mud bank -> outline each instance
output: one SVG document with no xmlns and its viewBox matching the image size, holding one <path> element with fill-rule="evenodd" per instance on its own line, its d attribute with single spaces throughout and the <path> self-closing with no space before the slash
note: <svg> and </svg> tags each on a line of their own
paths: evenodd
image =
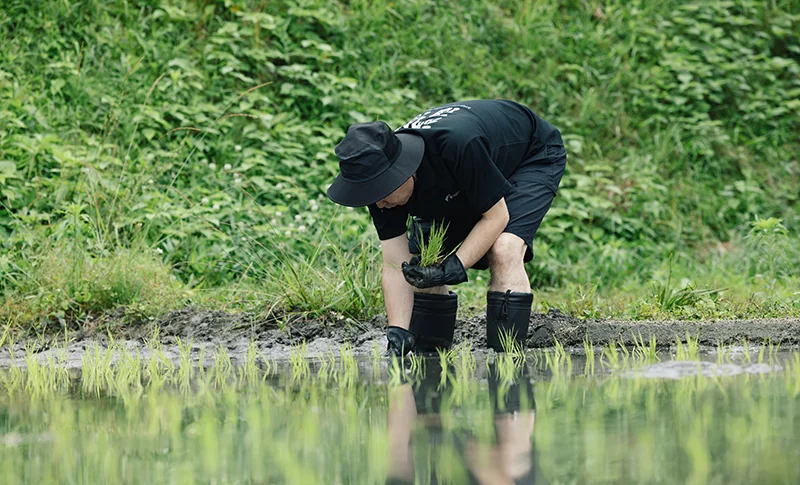
<svg viewBox="0 0 800 485">
<path fill-rule="evenodd" d="M 151 353 L 153 336 L 157 335 L 160 350 L 168 359 L 177 359 L 179 355 L 178 341 L 191 345 L 191 355 L 196 362 L 203 358 L 203 364 L 210 364 L 215 352 L 221 347 L 225 348 L 234 362 L 243 360 L 252 341 L 263 358 L 280 360 L 286 358 L 305 341 L 307 357 L 317 357 L 332 351 L 337 354 L 343 343 L 349 344 L 357 356 L 385 349 L 385 317 L 379 317 L 363 322 L 305 320 L 296 316 L 273 315 L 261 319 L 250 313 L 231 314 L 224 312 L 187 308 L 169 313 L 152 322 L 136 324 L 122 323 L 121 318 L 112 314 L 95 323 L 94 329 L 71 334 L 66 344 L 63 335 L 46 340 L 20 342 L 0 348 L 0 368 L 12 365 L 24 365 L 25 352 L 33 352 L 40 361 L 62 358 L 69 368 L 80 367 L 87 352 L 110 347 L 112 342 L 107 333 L 114 335 L 114 344 L 130 352 L 138 352 L 146 359 Z M 633 345 L 634 336 L 649 340 L 653 335 L 661 348 L 669 347 L 678 338 L 685 340 L 687 335 L 698 338 L 702 346 L 733 345 L 747 341 L 758 344 L 769 340 L 785 348 L 800 345 L 800 319 L 780 319 L 713 321 L 634 321 L 580 320 L 552 310 L 544 314 L 534 314 L 531 318 L 528 348 L 551 348 L 557 340 L 566 347 L 581 348 L 585 339 L 600 347 L 612 341 Z M 486 347 L 485 320 L 482 315 L 457 322 L 455 344 L 469 339 L 477 351 Z"/>
</svg>

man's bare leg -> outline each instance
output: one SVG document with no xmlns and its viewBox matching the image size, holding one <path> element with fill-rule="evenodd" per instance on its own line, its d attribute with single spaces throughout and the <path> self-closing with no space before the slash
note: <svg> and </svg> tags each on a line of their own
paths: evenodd
<svg viewBox="0 0 800 485">
<path fill-rule="evenodd" d="M 421 289 L 423 288 L 415 288 L 412 290 L 416 293 L 429 294 L 436 294 L 447 295 L 449 294 L 449 290 L 447 286 L 439 286 L 437 287 L 427 288 Z"/>
<path fill-rule="evenodd" d="M 491 274 L 491 279 L 489 291 L 505 292 L 509 290 L 518 293 L 531 293 L 530 282 L 524 267 L 524 256 L 527 248 L 525 242 L 519 237 L 510 233 L 502 233 L 487 253 Z"/>
<path fill-rule="evenodd" d="M 417 415 L 417 411 L 411 384 L 405 384 L 389 390 L 390 397 L 387 421 L 389 443 L 389 477 L 412 483 L 414 479 L 413 455 L 410 444 L 411 435 Z"/>
</svg>

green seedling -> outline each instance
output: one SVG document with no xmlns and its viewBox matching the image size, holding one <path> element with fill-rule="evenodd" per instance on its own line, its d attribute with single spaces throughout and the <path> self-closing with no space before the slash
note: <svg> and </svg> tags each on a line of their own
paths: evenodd
<svg viewBox="0 0 800 485">
<path fill-rule="evenodd" d="M 441 371 L 440 376 L 440 380 L 438 385 L 438 389 L 444 389 L 447 385 L 449 371 L 450 355 L 450 350 L 444 349 L 437 349 L 438 355 L 439 355 Z"/>
<path fill-rule="evenodd" d="M 558 356 L 555 352 L 545 351 L 544 354 L 545 367 L 552 371 L 554 374 L 560 371 L 561 364 L 559 360 Z"/>
<path fill-rule="evenodd" d="M 748 364 L 752 362 L 752 358 L 751 353 L 749 346 L 749 342 L 745 339 L 743 342 L 743 356 L 742 358 L 744 362 L 748 363 Z"/>
<path fill-rule="evenodd" d="M 331 377 L 332 377 L 335 371 L 336 362 L 336 358 L 332 348 L 329 348 L 328 351 L 317 357 L 317 363 L 318 367 L 316 375 L 316 379 L 325 382 Z"/>
<path fill-rule="evenodd" d="M 698 360 L 699 356 L 699 337 L 691 337 L 687 332 L 685 347 L 679 337 L 676 337 L 676 349 L 675 360 Z"/>
<path fill-rule="evenodd" d="M 458 345 L 457 355 L 458 359 L 456 364 L 458 369 L 458 375 L 459 379 L 467 379 L 473 377 L 477 366 L 477 362 L 473 350 L 471 341 L 466 340 Z M 456 360 L 454 357 L 454 363 Z"/>
<path fill-rule="evenodd" d="M 623 363 L 619 351 L 618 352 L 616 341 L 611 341 L 604 347 L 601 356 L 601 362 L 612 369 L 618 369 L 622 367 Z"/>
<path fill-rule="evenodd" d="M 402 359 L 398 359 L 396 356 L 392 355 L 390 358 L 388 366 L 388 381 L 389 387 L 396 387 L 402 385 L 404 382 L 405 373 L 403 368 Z"/>
<path fill-rule="evenodd" d="M 114 375 L 112 379 L 113 391 L 115 395 L 127 398 L 135 394 L 142 389 L 142 364 L 141 355 L 138 350 L 132 353 L 123 347 L 119 349 L 118 360 L 113 369 Z"/>
<path fill-rule="evenodd" d="M 295 346 L 292 350 L 289 357 L 291 372 L 291 377 L 294 381 L 310 377 L 310 366 L 307 359 L 307 346 L 305 341 L 299 345 Z"/>
<path fill-rule="evenodd" d="M 627 347 L 622 339 L 620 337 L 619 342 L 620 353 L 623 363 L 623 367 L 628 367 L 628 364 L 632 361 L 632 356 L 631 352 L 627 348 Z"/>
<path fill-rule="evenodd" d="M 594 375 L 595 369 L 595 352 L 593 343 L 588 341 L 587 339 L 584 339 L 583 344 L 585 355 L 586 356 L 584 374 L 587 376 Z"/>
<path fill-rule="evenodd" d="M 444 223 L 438 224 L 433 221 L 427 241 L 425 239 L 421 227 L 417 226 L 420 254 L 419 266 L 426 267 L 440 264 L 457 250 L 458 246 L 448 253 L 445 253 L 445 248 L 444 243 L 446 239 L 446 235 L 449 225 Z"/>
<path fill-rule="evenodd" d="M 107 388 L 112 379 L 111 368 L 111 363 L 113 356 L 113 348 L 110 346 L 104 350 L 101 350 L 99 344 L 95 342 L 85 353 L 82 364 L 82 378 L 81 382 L 84 392 L 96 395 L 99 395 L 103 389 Z"/>
<path fill-rule="evenodd" d="M 463 369 L 458 369 L 456 373 L 455 378 L 450 380 L 450 389 L 447 395 L 452 400 L 452 406 L 455 407 L 462 406 L 469 398 L 473 397 L 477 394 L 476 389 L 476 382 L 474 374 L 466 374 Z"/>
<path fill-rule="evenodd" d="M 690 359 L 695 360 L 699 360 L 699 335 L 691 338 L 687 332 L 687 351 L 688 349 Z"/>
<path fill-rule="evenodd" d="M 513 354 L 505 353 L 503 354 L 499 354 L 495 356 L 495 367 L 498 380 L 502 383 L 513 383 L 516 379 L 523 363 L 516 359 Z"/>
<path fill-rule="evenodd" d="M 173 376 L 175 372 L 174 364 L 171 361 L 164 353 L 159 343 L 151 349 L 151 355 L 146 367 L 146 373 L 149 384 L 151 388 L 159 389 L 169 382 L 174 380 Z"/>
<path fill-rule="evenodd" d="M 262 382 L 268 378 L 273 372 L 273 366 L 272 362 L 268 359 L 264 353 L 260 353 L 260 356 L 263 368 Z"/>
<path fill-rule="evenodd" d="M 533 365 L 537 365 L 544 360 L 543 354 L 546 352 L 542 349 L 530 349 L 526 354 Z"/>
<path fill-rule="evenodd" d="M 437 353 L 442 361 L 443 365 L 447 364 L 451 364 L 455 363 L 455 360 L 459 350 L 458 347 L 451 347 L 446 349 L 442 348 L 437 348 Z"/>
<path fill-rule="evenodd" d="M 10 349 L 10 354 L 11 364 L 6 373 L 0 373 L 0 377 L 3 381 L 3 386 L 9 395 L 13 395 L 22 390 L 24 383 L 25 374 L 23 367 L 16 365 L 15 358 L 16 354 L 12 346 Z"/>
<path fill-rule="evenodd" d="M 718 365 L 731 362 L 731 356 L 732 352 L 731 349 L 720 341 L 717 346 L 717 363 Z"/>
<path fill-rule="evenodd" d="M 424 376 L 425 368 L 425 358 L 416 354 L 412 353 L 407 356 L 409 363 L 409 369 L 411 374 L 415 380 L 419 380 Z"/>
<path fill-rule="evenodd" d="M 769 361 L 770 365 L 775 365 L 775 361 L 776 359 L 781 346 L 779 342 L 777 345 L 773 343 L 771 339 L 769 339 L 769 344 L 768 342 L 769 350 Z"/>
<path fill-rule="evenodd" d="M 249 342 L 244 364 L 237 368 L 238 378 L 240 385 L 243 384 L 250 386 L 254 385 L 257 381 L 258 374 L 257 359 L 258 355 L 255 342 L 251 341 Z"/>
<path fill-rule="evenodd" d="M 50 355 L 44 362 L 29 347 L 26 349 L 25 362 L 24 388 L 32 397 L 40 399 L 51 397 L 68 385 L 69 381 L 69 377 L 57 356 Z"/>
<path fill-rule="evenodd" d="M 358 367 L 358 363 L 354 356 L 352 346 L 348 343 L 343 343 L 340 349 L 341 370 L 339 376 L 338 375 L 341 384 L 346 387 L 352 386 L 357 380 L 359 374 Z"/>
<path fill-rule="evenodd" d="M 192 341 L 185 342 L 179 338 L 177 340 L 177 344 L 179 351 L 179 363 L 177 373 L 177 379 L 179 387 L 182 391 L 186 392 L 189 390 L 192 379 L 194 375 L 194 366 L 191 359 L 191 355 Z M 199 365 L 203 365 L 201 361 Z"/>
<path fill-rule="evenodd" d="M 634 350 L 633 355 L 635 360 L 643 361 L 647 363 L 654 363 L 659 361 L 660 359 L 657 354 L 657 343 L 654 335 L 652 335 L 646 345 L 640 332 L 637 339 L 637 335 L 632 335 L 634 343 Z"/>
<path fill-rule="evenodd" d="M 331 360 L 327 355 L 320 355 L 317 360 L 317 371 L 315 377 L 316 380 L 325 383 L 331 378 L 335 378 L 336 372 L 335 364 L 336 365 L 335 359 Z"/>
<path fill-rule="evenodd" d="M 565 361 L 568 356 L 568 355 L 565 349 L 558 339 L 554 339 L 554 345 L 555 353 L 559 360 L 560 361 Z"/>
<path fill-rule="evenodd" d="M 566 375 L 571 375 L 572 371 L 572 364 L 571 355 L 565 351 L 563 346 L 558 339 L 554 339 L 554 344 L 556 351 L 556 353 L 560 358 L 561 365 L 566 366 Z"/>
<path fill-rule="evenodd" d="M 221 344 L 220 344 L 217 352 L 214 357 L 214 363 L 212 367 L 213 381 L 215 388 L 225 388 L 229 382 L 232 372 L 232 365 L 231 360 L 226 348 Z"/>
<path fill-rule="evenodd" d="M 567 375 L 572 373 L 572 364 L 571 357 L 565 350 L 562 344 L 556 339 L 554 343 L 554 350 L 544 352 L 545 366 L 555 375 L 560 374 L 563 369 L 566 368 Z M 523 362 L 525 360 L 523 355 Z"/>
<path fill-rule="evenodd" d="M 206 381 L 206 369 L 204 364 L 205 360 L 205 356 L 206 348 L 205 346 L 201 346 L 198 353 L 198 368 L 197 372 L 202 381 Z"/>
<path fill-rule="evenodd" d="M 514 334 L 510 331 L 500 330 L 499 338 L 503 352 L 512 356 L 516 359 L 526 360 L 526 354 L 523 345 L 517 342 Z"/>
<path fill-rule="evenodd" d="M 381 349 L 377 342 L 372 346 L 371 358 L 373 378 L 377 378 L 380 374 L 380 365 L 382 357 Z"/>
</svg>

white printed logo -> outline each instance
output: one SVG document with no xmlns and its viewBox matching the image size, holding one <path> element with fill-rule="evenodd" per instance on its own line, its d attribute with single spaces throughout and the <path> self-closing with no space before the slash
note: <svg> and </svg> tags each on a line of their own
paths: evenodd
<svg viewBox="0 0 800 485">
<path fill-rule="evenodd" d="M 445 200 L 445 202 L 448 202 L 459 195 L 460 194 L 460 190 L 456 192 L 455 193 L 446 195 Z"/>
<path fill-rule="evenodd" d="M 429 110 L 417 116 L 401 128 L 403 129 L 430 129 L 432 125 L 440 121 L 448 116 L 461 110 L 462 108 L 471 109 L 469 106 L 462 105 L 437 108 Z"/>
</svg>

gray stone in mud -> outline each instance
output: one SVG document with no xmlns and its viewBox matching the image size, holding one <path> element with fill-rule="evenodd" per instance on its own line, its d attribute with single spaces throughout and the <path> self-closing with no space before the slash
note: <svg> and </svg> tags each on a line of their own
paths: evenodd
<svg viewBox="0 0 800 485">
<path fill-rule="evenodd" d="M 555 345 L 555 328 L 553 324 L 549 322 L 541 324 L 529 331 L 529 336 L 527 342 L 527 346 L 530 348 L 535 348 L 550 347 Z"/>
<path fill-rule="evenodd" d="M 566 315 L 556 309 L 552 309 L 546 313 L 532 314 L 530 322 L 527 343 L 528 348 L 543 348 L 555 346 L 556 339 L 561 345 L 574 345 L 573 342 L 582 342 L 586 334 L 586 322 L 571 316 Z"/>
</svg>

